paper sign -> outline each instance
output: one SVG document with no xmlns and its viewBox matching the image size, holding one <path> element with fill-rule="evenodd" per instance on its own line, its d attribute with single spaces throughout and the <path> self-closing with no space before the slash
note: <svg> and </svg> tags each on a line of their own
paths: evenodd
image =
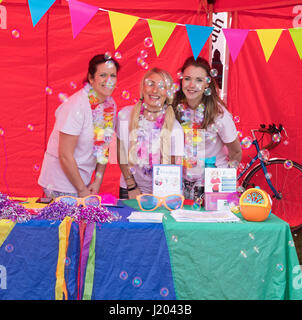
<svg viewBox="0 0 302 320">
<path fill-rule="evenodd" d="M 153 165 L 153 194 L 157 196 L 162 197 L 167 195 L 178 194 L 182 194 L 182 165 Z"/>
<path fill-rule="evenodd" d="M 205 168 L 205 192 L 212 192 L 231 193 L 236 192 L 236 169 L 234 168 Z"/>
</svg>

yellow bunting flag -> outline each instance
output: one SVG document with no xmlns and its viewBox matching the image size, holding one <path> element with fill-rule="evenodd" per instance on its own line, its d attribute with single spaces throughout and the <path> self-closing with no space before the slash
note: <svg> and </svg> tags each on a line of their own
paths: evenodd
<svg viewBox="0 0 302 320">
<path fill-rule="evenodd" d="M 64 296 L 66 301 L 68 298 L 67 290 L 66 285 L 64 273 L 65 269 L 66 258 L 67 248 L 68 250 L 69 235 L 72 222 L 72 220 L 70 217 L 66 217 L 61 223 L 59 227 L 59 248 L 57 266 L 56 275 L 57 281 L 56 279 L 55 295 L 55 299 L 58 300 L 63 300 Z"/>
<path fill-rule="evenodd" d="M 131 30 L 139 18 L 135 16 L 120 13 L 111 11 L 109 11 L 109 15 L 114 42 L 115 48 L 116 50 L 125 38 Z"/>
<path fill-rule="evenodd" d="M 152 36 L 153 41 L 157 56 L 160 54 L 163 48 L 171 35 L 173 31 L 176 26 L 176 23 L 174 23 L 163 21 L 148 19 L 148 22 L 149 26 Z"/>
<path fill-rule="evenodd" d="M 289 31 L 296 48 L 297 51 L 299 55 L 300 59 L 302 59 L 302 28 L 290 28 Z"/>
<path fill-rule="evenodd" d="M 2 219 L 4 220 L 0 220 L 0 248 L 12 230 L 16 223 L 10 220 Z"/>
<path fill-rule="evenodd" d="M 283 30 L 284 29 L 257 29 L 256 31 L 262 47 L 265 57 L 267 63 L 280 37 Z"/>
</svg>

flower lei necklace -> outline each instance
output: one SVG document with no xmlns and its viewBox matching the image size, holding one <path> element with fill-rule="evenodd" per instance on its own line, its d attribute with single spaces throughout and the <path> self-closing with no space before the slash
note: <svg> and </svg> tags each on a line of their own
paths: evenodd
<svg viewBox="0 0 302 320">
<path fill-rule="evenodd" d="M 185 135 L 185 155 L 183 161 L 183 166 L 186 168 L 192 168 L 196 166 L 198 161 L 198 143 L 202 142 L 202 138 L 200 132 L 201 125 L 204 119 L 204 115 L 205 105 L 202 103 L 194 110 L 183 104 L 178 104 L 177 109 L 181 115 L 180 118 L 182 122 L 181 125 L 183 128 Z"/>
<path fill-rule="evenodd" d="M 112 97 L 107 97 L 103 103 L 100 103 L 95 91 L 89 83 L 87 83 L 84 88 L 88 94 L 89 102 L 91 107 L 93 120 L 94 132 L 94 144 L 93 151 L 94 155 L 97 159 L 97 162 L 101 164 L 107 164 L 109 156 L 109 147 L 114 131 L 114 118 L 116 111 L 116 105 Z"/>
<path fill-rule="evenodd" d="M 159 111 L 155 121 L 148 121 L 144 115 L 144 110 L 148 108 L 144 102 L 142 105 L 140 112 L 138 124 L 137 139 L 136 147 L 137 153 L 137 157 L 138 159 L 137 164 L 142 168 L 145 175 L 152 175 L 153 168 L 153 164 L 157 164 L 160 163 L 160 134 L 165 118 L 167 106 L 166 105 Z"/>
</svg>

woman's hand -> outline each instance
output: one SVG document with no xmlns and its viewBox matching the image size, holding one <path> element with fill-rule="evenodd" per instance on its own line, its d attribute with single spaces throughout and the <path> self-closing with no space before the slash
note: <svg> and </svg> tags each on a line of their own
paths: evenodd
<svg viewBox="0 0 302 320">
<path fill-rule="evenodd" d="M 78 191 L 78 197 L 83 198 L 81 197 L 85 197 L 91 194 L 89 189 L 86 187 L 82 190 L 80 191 Z"/>
<path fill-rule="evenodd" d="M 128 198 L 131 199 L 136 199 L 136 196 L 141 194 L 141 192 L 139 188 L 137 186 L 137 188 L 131 191 L 128 191 Z"/>
<path fill-rule="evenodd" d="M 95 181 L 89 184 L 88 187 L 87 187 L 90 193 L 91 194 L 95 195 L 99 193 L 99 191 L 102 181 L 100 180 L 95 180 Z"/>
</svg>

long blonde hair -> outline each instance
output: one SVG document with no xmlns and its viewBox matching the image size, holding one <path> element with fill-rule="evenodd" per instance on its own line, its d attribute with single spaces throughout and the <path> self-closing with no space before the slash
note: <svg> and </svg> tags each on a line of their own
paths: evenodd
<svg viewBox="0 0 302 320">
<path fill-rule="evenodd" d="M 153 68 L 146 72 L 140 83 L 140 100 L 136 104 L 133 109 L 131 115 L 129 127 L 130 135 L 129 162 L 130 164 L 134 165 L 137 158 L 137 148 L 136 150 L 137 133 L 139 118 L 143 100 L 143 90 L 145 81 L 150 75 L 155 73 L 161 76 L 164 81 L 166 85 L 167 91 L 167 97 L 164 103 L 167 105 L 166 113 L 164 122 L 161 131 L 160 137 L 160 141 L 161 163 L 165 164 L 169 164 L 171 161 L 170 153 L 171 147 L 171 134 L 174 124 L 175 119 L 175 115 L 172 107 L 173 95 L 171 90 L 173 82 L 172 77 L 169 72 L 159 68 Z"/>
</svg>

